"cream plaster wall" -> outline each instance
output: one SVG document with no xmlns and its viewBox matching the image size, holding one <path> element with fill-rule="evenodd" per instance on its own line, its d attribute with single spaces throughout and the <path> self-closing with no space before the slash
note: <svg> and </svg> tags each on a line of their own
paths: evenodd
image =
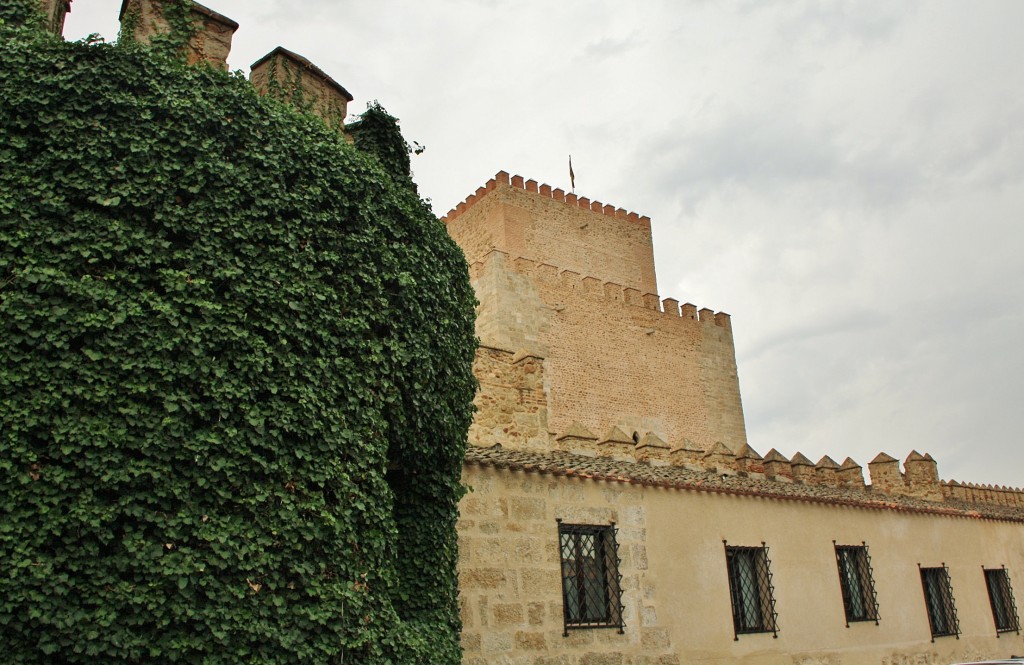
<svg viewBox="0 0 1024 665">
<path fill-rule="evenodd" d="M 1010 632 L 997 639 L 981 567 L 1007 566 L 1018 599 L 1024 591 L 1024 527 L 1020 523 L 930 515 L 657 488 L 468 465 L 463 478 L 474 490 L 462 500 L 460 525 L 460 579 L 466 663 L 570 664 L 599 663 L 678 663 L 776 665 L 948 664 L 963 659 L 1024 654 L 1024 638 Z M 618 524 L 626 634 L 609 629 L 578 629 L 563 637 L 556 517 L 572 523 Z M 768 544 L 780 627 L 778 639 L 769 634 L 742 635 L 734 641 L 723 541 L 736 545 Z M 872 560 L 881 622 L 845 624 L 832 540 L 842 544 L 867 543 Z M 917 564 L 925 566 L 948 564 L 962 635 L 931 640 Z"/>
</svg>

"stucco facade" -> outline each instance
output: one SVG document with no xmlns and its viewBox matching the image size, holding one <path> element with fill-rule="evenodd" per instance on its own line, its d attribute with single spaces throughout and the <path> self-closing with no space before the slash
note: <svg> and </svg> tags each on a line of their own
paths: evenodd
<svg viewBox="0 0 1024 665">
<path fill-rule="evenodd" d="M 467 254 L 478 299 L 477 409 L 463 476 L 470 491 L 462 501 L 459 526 L 464 662 L 539 665 L 682 663 L 781 665 L 932 664 L 1024 653 L 1018 617 L 997 616 L 988 588 L 993 578 L 1015 592 L 1024 572 L 1024 494 L 1013 489 L 942 482 L 932 456 L 912 452 L 903 462 L 881 452 L 870 464 L 871 485 L 857 462 L 756 453 L 746 442 L 730 316 L 657 295 L 649 219 L 501 172 L 444 218 L 448 229 Z M 566 534 L 574 528 L 592 536 L 586 552 Z"/>
</svg>

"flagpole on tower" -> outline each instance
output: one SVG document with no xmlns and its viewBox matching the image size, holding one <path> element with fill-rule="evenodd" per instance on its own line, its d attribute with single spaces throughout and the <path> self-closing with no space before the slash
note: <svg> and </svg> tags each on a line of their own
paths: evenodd
<svg viewBox="0 0 1024 665">
<path fill-rule="evenodd" d="M 569 156 L 569 173 L 572 191 L 573 195 L 575 192 L 575 178 L 572 165 L 571 153 Z"/>
</svg>

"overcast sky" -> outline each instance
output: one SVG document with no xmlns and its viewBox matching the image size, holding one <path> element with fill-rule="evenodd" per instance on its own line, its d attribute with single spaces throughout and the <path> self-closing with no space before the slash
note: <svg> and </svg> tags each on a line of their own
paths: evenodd
<svg viewBox="0 0 1024 665">
<path fill-rule="evenodd" d="M 428 149 L 412 163 L 422 192 L 441 216 L 500 169 L 569 190 L 567 155 L 572 154 L 578 194 L 652 217 L 660 294 L 732 314 L 748 438 L 755 450 L 853 459 L 865 466 L 880 450 L 904 460 L 912 449 L 935 456 L 943 479 L 1024 486 L 1024 118 L 1024 3 L 1017 0 L 825 1 L 797 0 L 475 1 L 208 0 L 207 5 L 239 22 L 229 66 L 242 70 L 278 44 L 305 55 L 353 93 L 352 113 L 375 99 L 401 120 L 405 135 Z M 120 0 L 75 0 L 65 31 L 70 40 L 95 32 L 113 41 Z"/>
</svg>

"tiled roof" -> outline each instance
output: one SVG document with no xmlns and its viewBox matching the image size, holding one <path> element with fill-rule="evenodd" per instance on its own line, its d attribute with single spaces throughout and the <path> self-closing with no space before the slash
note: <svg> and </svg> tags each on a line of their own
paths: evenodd
<svg viewBox="0 0 1024 665">
<path fill-rule="evenodd" d="M 711 471 L 675 466 L 657 466 L 631 461 L 623 461 L 602 457 L 589 457 L 561 451 L 533 451 L 506 449 L 498 445 L 488 448 L 469 445 L 464 462 L 471 465 L 647 486 L 665 487 L 679 490 L 751 496 L 784 501 L 797 501 L 883 510 L 1008 521 L 1024 523 L 1024 510 L 1017 507 L 971 503 L 953 499 L 937 502 L 910 497 L 882 494 L 867 488 L 843 487 L 782 482 L 757 474 L 720 475 Z"/>
</svg>

